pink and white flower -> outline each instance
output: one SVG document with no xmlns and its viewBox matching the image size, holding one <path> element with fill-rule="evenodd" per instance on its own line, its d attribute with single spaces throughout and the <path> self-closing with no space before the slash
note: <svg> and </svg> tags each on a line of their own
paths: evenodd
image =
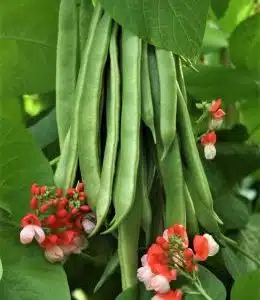
<svg viewBox="0 0 260 300">
<path fill-rule="evenodd" d="M 32 242 L 33 238 L 35 238 L 39 244 L 43 242 L 45 239 L 45 234 L 43 230 L 40 226 L 36 225 L 27 225 L 21 230 L 20 235 L 20 242 L 23 244 L 28 244 Z"/>
</svg>

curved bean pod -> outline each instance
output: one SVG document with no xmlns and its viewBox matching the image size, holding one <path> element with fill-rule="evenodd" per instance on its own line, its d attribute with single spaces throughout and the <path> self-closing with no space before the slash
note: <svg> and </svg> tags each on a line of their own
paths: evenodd
<svg viewBox="0 0 260 300">
<path fill-rule="evenodd" d="M 110 16 L 105 12 L 97 27 L 94 40 L 89 54 L 89 58 L 87 66 L 87 70 L 85 76 L 84 92 L 82 96 L 82 100 L 80 105 L 79 124 L 79 141 L 78 145 L 79 155 L 79 160 L 82 177 L 85 183 L 89 198 L 89 202 L 92 208 L 95 207 L 97 198 L 96 197 L 100 187 L 100 170 L 99 147 L 98 140 L 100 121 L 100 110 L 102 83 L 102 77 L 105 64 L 107 57 L 111 34 L 112 20 Z"/>
<path fill-rule="evenodd" d="M 143 41 L 142 45 L 142 49 L 141 70 L 141 79 L 142 77 L 141 86 L 142 97 L 141 102 L 141 111 L 142 119 L 147 126 L 148 127 L 149 127 L 152 133 L 155 142 L 156 142 L 156 138 L 154 124 L 154 115 L 152 98 L 149 74 L 148 62 L 147 43 Z"/>
<path fill-rule="evenodd" d="M 162 161 L 168 152 L 176 134 L 176 124 L 177 102 L 176 74 L 175 67 L 175 61 L 173 55 L 170 51 L 165 50 L 156 48 L 156 53 L 158 70 L 160 85 L 160 134 L 162 142 L 163 148 L 163 152 L 161 158 Z"/>
<path fill-rule="evenodd" d="M 118 28 L 117 23 L 114 26 L 110 43 L 110 73 L 107 104 L 107 137 L 103 162 L 101 177 L 100 189 L 97 198 L 96 215 L 97 219 L 97 223 L 95 228 L 91 235 L 95 234 L 98 230 L 102 224 L 108 212 L 112 197 L 112 189 L 114 180 L 114 176 L 119 135 L 120 104 L 120 78 L 118 62 L 117 36 Z"/>
<path fill-rule="evenodd" d="M 89 30 L 88 39 L 85 45 L 77 82 L 74 97 L 74 105 L 72 110 L 70 131 L 69 130 L 66 136 L 64 146 L 62 150 L 58 166 L 55 173 L 55 177 L 54 177 L 56 185 L 64 189 L 64 190 L 73 185 L 77 164 L 78 158 L 78 148 L 79 114 L 79 110 L 81 99 L 84 94 L 84 90 L 85 78 L 89 56 L 90 49 L 94 39 L 96 28 L 102 12 L 101 5 L 97 4 L 94 11 L 92 18 L 91 23 Z"/>
<path fill-rule="evenodd" d="M 71 124 L 71 114 L 76 83 L 77 61 L 77 30 L 78 26 L 77 19 L 77 11 L 76 2 L 73 0 L 61 0 L 60 4 L 59 13 L 58 35 L 56 67 L 56 109 L 57 125 L 59 137 L 60 149 L 62 149 L 64 144 L 65 139 Z"/>
<path fill-rule="evenodd" d="M 184 185 L 185 207 L 186 205 L 186 215 L 187 231 L 190 233 L 188 234 L 194 235 L 199 233 L 199 230 L 197 218 L 193 202 L 189 191 L 186 182 Z"/>
<path fill-rule="evenodd" d="M 116 214 L 113 225 L 105 232 L 107 233 L 113 231 L 124 219 L 132 208 L 135 196 L 139 159 L 140 130 L 141 108 L 141 85 L 140 81 L 141 63 L 141 40 L 135 35 L 126 29 L 122 27 L 122 75 L 123 85 L 121 123 L 120 146 L 120 150 L 117 174 L 115 182 L 114 193 L 113 199 L 115 207 Z"/>
</svg>

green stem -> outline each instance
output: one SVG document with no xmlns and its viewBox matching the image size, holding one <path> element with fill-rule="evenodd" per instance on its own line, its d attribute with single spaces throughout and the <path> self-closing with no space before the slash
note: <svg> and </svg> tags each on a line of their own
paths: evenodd
<svg viewBox="0 0 260 300">
<path fill-rule="evenodd" d="M 56 165 L 60 158 L 60 156 L 59 156 L 55 158 L 49 162 L 51 166 L 52 166 Z"/>
<path fill-rule="evenodd" d="M 200 282 L 195 281 L 194 283 L 193 281 L 193 284 L 196 288 L 199 293 L 206 299 L 208 300 L 212 300 L 212 299 L 206 292 L 201 285 Z"/>
<path fill-rule="evenodd" d="M 225 236 L 222 236 L 223 240 L 229 245 L 245 256 L 252 261 L 257 264 L 258 267 L 260 267 L 260 262 L 256 259 L 250 254 L 245 250 L 239 247 L 236 241 L 233 240 Z"/>
</svg>

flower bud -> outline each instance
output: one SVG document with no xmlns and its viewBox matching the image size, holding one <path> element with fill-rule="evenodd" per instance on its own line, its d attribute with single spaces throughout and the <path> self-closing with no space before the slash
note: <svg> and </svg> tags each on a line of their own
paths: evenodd
<svg viewBox="0 0 260 300">
<path fill-rule="evenodd" d="M 35 233 L 32 226 L 34 225 L 28 225 L 26 226 L 21 230 L 20 235 L 20 242 L 23 244 L 27 244 L 31 243 L 35 235 Z"/>
<path fill-rule="evenodd" d="M 151 280 L 151 288 L 157 292 L 160 293 L 165 293 L 169 291 L 170 289 L 169 281 L 163 276 L 161 275 L 155 275 Z"/>
<path fill-rule="evenodd" d="M 151 283 L 151 279 L 155 276 L 152 272 L 149 266 L 147 265 L 143 267 L 140 267 L 137 271 L 137 277 L 139 281 L 143 282 L 147 290 L 152 290 Z"/>
<path fill-rule="evenodd" d="M 213 256 L 218 253 L 219 249 L 219 245 L 218 244 L 211 235 L 207 234 L 204 234 L 203 237 L 205 237 L 207 239 L 208 243 L 209 250 L 209 254 L 207 255 L 212 256 Z"/>
<path fill-rule="evenodd" d="M 46 249 L 44 254 L 46 259 L 50 262 L 53 263 L 58 262 L 62 262 L 65 257 L 64 258 L 64 254 L 62 250 L 59 246 L 58 247 L 57 245 L 50 248 Z"/>
<path fill-rule="evenodd" d="M 82 221 L 82 225 L 85 232 L 85 233 L 90 234 L 93 230 L 95 227 L 95 223 L 87 219 L 86 219 Z"/>
<path fill-rule="evenodd" d="M 206 144 L 204 147 L 204 153 L 205 157 L 207 160 L 211 160 L 215 158 L 216 154 L 216 148 L 214 144 Z"/>
</svg>

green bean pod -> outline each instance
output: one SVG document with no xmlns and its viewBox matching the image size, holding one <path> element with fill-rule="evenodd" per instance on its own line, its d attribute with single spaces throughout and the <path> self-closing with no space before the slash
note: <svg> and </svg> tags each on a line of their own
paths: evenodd
<svg viewBox="0 0 260 300">
<path fill-rule="evenodd" d="M 207 179 L 202 165 L 193 132 L 192 125 L 190 119 L 189 114 L 186 103 L 184 99 L 180 90 L 179 85 L 178 86 L 178 117 L 180 137 L 181 138 L 183 154 L 184 154 L 185 160 L 188 166 L 188 171 L 192 172 L 194 177 L 194 181 L 197 185 L 197 189 L 202 202 L 209 208 L 213 210 L 213 201 L 211 193 Z"/>
<path fill-rule="evenodd" d="M 92 1 L 80 0 L 79 7 L 79 31 L 78 29 L 79 35 L 79 49 L 80 55 L 81 57 L 84 51 L 84 47 L 87 40 L 91 17 L 93 13 L 93 6 Z"/>
<path fill-rule="evenodd" d="M 165 50 L 156 48 L 156 53 L 158 70 L 160 85 L 160 135 L 163 147 L 163 152 L 161 158 L 162 161 L 168 152 L 174 140 L 176 133 L 176 124 L 177 102 L 176 74 L 175 67 L 175 61 L 173 55 L 170 51 Z"/>
<path fill-rule="evenodd" d="M 135 198 L 132 206 L 130 211 L 126 217 L 121 223 L 118 228 L 118 250 L 120 266 L 121 274 L 122 289 L 125 290 L 130 287 L 137 283 L 137 279 L 136 272 L 138 265 L 138 247 L 140 226 L 141 208 L 141 182 L 139 179 L 138 181 Z"/>
<path fill-rule="evenodd" d="M 188 169 L 184 169 L 184 175 L 191 198 L 194 204 L 194 206 L 197 218 L 202 227 L 204 227 L 207 231 L 208 232 L 213 234 L 218 237 L 221 235 L 221 232 L 218 224 L 216 220 L 214 215 L 214 211 L 208 207 L 205 203 L 201 201 L 200 194 L 196 180 L 196 178 L 194 178 L 194 174 L 189 170 Z"/>
<path fill-rule="evenodd" d="M 120 102 L 120 78 L 118 60 L 117 37 L 118 28 L 117 24 L 114 24 L 109 50 L 110 54 L 110 74 L 108 90 L 107 109 L 107 138 L 105 148 L 105 152 L 103 161 L 103 165 L 101 174 L 101 178 L 100 189 L 97 198 L 96 212 L 97 222 L 96 226 L 94 230 L 91 235 L 95 234 L 102 224 L 107 215 L 111 201 L 112 197 L 112 190 L 114 179 L 115 168 L 119 135 Z"/>
<path fill-rule="evenodd" d="M 146 159 L 146 156 L 144 152 L 143 145 L 141 147 L 141 155 L 139 164 L 140 180 L 140 186 L 141 212 L 142 210 L 141 217 L 141 226 L 145 233 L 146 239 L 146 245 L 149 245 L 150 241 L 151 234 L 152 218 L 152 210 L 150 201 L 149 196 L 151 184 L 149 181 L 153 181 L 154 171 L 155 170 L 149 170 L 150 166 L 148 166 L 148 159 Z M 153 174 L 148 174 L 148 172 L 152 173 Z"/>
<path fill-rule="evenodd" d="M 187 95 L 185 83 L 182 68 L 182 62 L 180 56 L 176 55 L 175 56 L 176 74 L 178 83 L 182 94 L 186 102 L 187 102 Z"/>
<path fill-rule="evenodd" d="M 147 47 L 148 47 L 147 43 L 143 40 L 142 46 L 142 50 L 141 69 L 141 92 L 142 96 L 141 103 L 141 113 L 142 119 L 146 125 L 151 131 L 155 142 L 156 144 L 156 139 L 154 123 L 154 115 L 152 98 L 149 74 L 148 59 Z"/>
<path fill-rule="evenodd" d="M 61 0 L 59 10 L 58 37 L 57 48 L 56 71 L 56 109 L 57 125 L 59 137 L 60 149 L 62 149 L 64 144 L 65 139 L 71 124 L 71 113 L 73 105 L 73 98 L 76 84 L 77 68 L 77 27 L 78 29 L 77 20 L 77 11 L 76 2 L 73 0 Z"/>
<path fill-rule="evenodd" d="M 106 62 L 111 34 L 112 20 L 110 16 L 105 12 L 100 21 L 97 27 L 94 40 L 89 54 L 89 58 L 87 66 L 87 70 L 85 77 L 84 92 L 80 106 L 79 123 L 79 143 L 78 147 L 79 153 L 79 160 L 82 177 L 88 192 L 88 199 L 91 207 L 94 208 L 96 205 L 97 196 L 100 186 L 100 170 L 99 147 L 99 143 L 100 109 L 102 85 L 103 73 L 104 67 Z"/>
<path fill-rule="evenodd" d="M 126 29 L 122 28 L 122 95 L 121 129 L 120 138 L 120 149 L 117 174 L 115 183 L 113 199 L 116 213 L 113 224 L 106 232 L 107 233 L 113 231 L 125 218 L 132 208 L 135 196 L 139 159 L 140 130 L 141 110 L 141 85 L 140 81 L 141 65 L 141 40 L 135 35 Z"/>
<path fill-rule="evenodd" d="M 189 191 L 186 182 L 184 185 L 185 207 L 186 207 L 186 223 L 187 231 L 190 233 L 188 234 L 194 235 L 199 233 L 199 230 L 197 218 L 194 205 Z"/>
<path fill-rule="evenodd" d="M 74 97 L 74 105 L 72 109 L 71 120 L 71 125 L 69 130 L 66 136 L 64 145 L 62 149 L 60 158 L 58 166 L 56 170 L 54 178 L 56 185 L 64 189 L 66 189 L 72 185 L 74 180 L 77 166 L 78 156 L 78 143 L 79 121 L 80 104 L 82 97 L 85 93 L 85 75 L 86 75 L 90 49 L 94 39 L 97 25 L 99 20 L 102 13 L 101 5 L 97 4 L 94 11 L 90 24 L 88 38 L 85 45 L 78 76 Z"/>
<path fill-rule="evenodd" d="M 161 175 L 166 198 L 165 213 L 165 226 L 168 227 L 175 223 L 181 224 L 186 227 L 186 212 L 184 192 L 184 185 L 183 176 L 182 163 L 180 153 L 178 137 L 176 136 L 167 153 L 163 161 L 159 161 L 160 171 Z M 162 149 L 158 149 L 158 156 L 161 157 L 161 153 Z"/>
</svg>

